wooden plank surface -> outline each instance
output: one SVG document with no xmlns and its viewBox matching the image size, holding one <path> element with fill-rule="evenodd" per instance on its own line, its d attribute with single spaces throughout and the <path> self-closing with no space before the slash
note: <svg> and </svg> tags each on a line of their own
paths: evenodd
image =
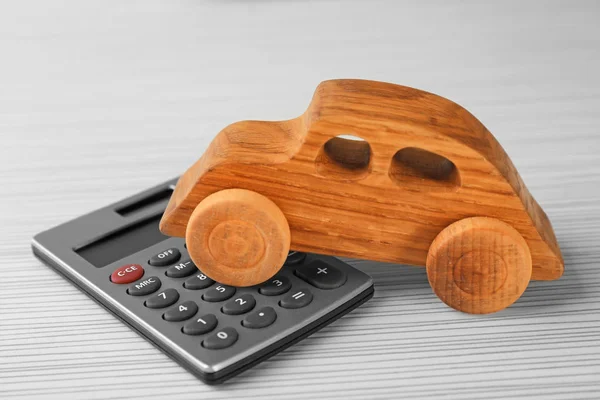
<svg viewBox="0 0 600 400">
<path fill-rule="evenodd" d="M 130 398 L 252 398 L 293 399 L 434 398 L 463 399 L 488 398 L 591 399 L 600 396 L 600 27 L 599 2 L 501 2 L 391 1 L 219 1 L 55 2 L 29 1 L 0 3 L 0 260 L 2 275 L 0 301 L 0 398 Z M 283 119 L 303 112 L 318 81 L 339 77 L 369 78 L 413 86 L 448 97 L 470 110 L 497 136 L 552 221 L 565 258 L 566 274 L 557 282 L 534 282 L 512 308 L 490 316 L 473 316 L 452 311 L 433 296 L 423 269 L 361 261 L 350 262 L 374 277 L 376 296 L 364 306 L 314 335 L 218 388 L 204 385 L 32 256 L 28 244 L 35 233 L 180 174 L 201 155 L 215 133 L 228 123 L 242 119 Z"/>
</svg>

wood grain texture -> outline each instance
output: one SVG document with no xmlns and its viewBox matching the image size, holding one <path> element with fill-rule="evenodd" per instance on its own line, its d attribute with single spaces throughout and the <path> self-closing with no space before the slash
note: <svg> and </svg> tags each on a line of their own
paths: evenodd
<svg viewBox="0 0 600 400">
<path fill-rule="evenodd" d="M 235 286 L 251 286 L 265 281 L 277 273 L 285 261 L 290 249 L 290 229 L 284 214 L 271 200 L 257 193 L 241 189 L 227 189 L 212 194 L 204 199 L 194 210 L 187 225 L 186 243 L 190 256 L 197 266 L 201 266 L 203 272 L 217 282 Z"/>
<path fill-rule="evenodd" d="M 427 260 L 427 274 L 429 282 L 434 291 L 446 304 L 458 310 L 474 314 L 483 314 L 497 312 L 511 305 L 522 295 L 530 281 L 532 273 L 532 258 L 527 244 L 519 232 L 509 225 L 497 219 L 481 217 L 474 217 L 458 221 L 445 228 L 434 240 L 429 250 Z"/>
<path fill-rule="evenodd" d="M 600 388 L 600 162 L 600 113 L 600 46 L 599 3 L 594 1 L 412 2 L 394 0 L 295 2 L 124 2 L 32 1 L 0 3 L 0 182 L 0 262 L 2 274 L 0 298 L 0 398 L 7 399 L 235 399 L 392 399 L 400 397 L 417 399 L 597 399 Z M 31 255 L 29 243 L 34 234 L 174 177 L 190 166 L 207 148 L 215 133 L 235 119 L 292 118 L 309 103 L 315 85 L 336 75 L 395 82 L 442 94 L 470 110 L 495 134 L 553 224 L 567 266 L 561 279 L 549 282 L 533 281 L 514 306 L 493 315 L 475 316 L 453 311 L 432 294 L 424 269 L 349 259 L 349 263 L 373 276 L 376 292 L 372 300 L 328 327 L 219 387 L 207 387 Z"/>
<path fill-rule="evenodd" d="M 430 245 L 436 236 L 451 223 L 474 216 L 497 218 L 515 228 L 526 239 L 533 262 L 533 280 L 551 280 L 562 276 L 564 264 L 552 227 L 546 215 L 530 194 L 506 153 L 485 127 L 465 109 L 447 99 L 412 88 L 381 82 L 341 79 L 323 82 L 317 88 L 307 111 L 296 119 L 280 122 L 241 121 L 228 126 L 220 132 L 199 161 L 186 171 L 175 189 L 161 223 L 161 231 L 167 235 L 184 237 L 192 211 L 208 196 L 222 190 L 241 188 L 259 193 L 275 202 L 287 218 L 291 232 L 291 246 L 294 250 L 424 266 Z M 239 281 L 227 276 L 228 281 L 246 285 L 263 283 L 259 281 Z M 197 246 L 206 252 L 203 241 L 188 243 L 190 248 Z M 360 142 L 340 137 L 349 134 L 364 140 Z M 451 169 L 443 175 L 444 166 Z"/>
</svg>

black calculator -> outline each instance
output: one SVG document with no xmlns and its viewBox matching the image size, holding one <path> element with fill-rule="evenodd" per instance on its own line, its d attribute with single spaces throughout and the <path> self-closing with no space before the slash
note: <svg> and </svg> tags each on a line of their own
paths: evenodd
<svg viewBox="0 0 600 400">
<path fill-rule="evenodd" d="M 183 366 L 206 383 L 220 383 L 262 361 L 309 335 L 357 307 L 372 297 L 374 291 L 372 279 L 367 275 L 334 257 L 290 251 L 284 266 L 277 275 L 260 285 L 242 288 L 231 287 L 214 281 L 202 273 L 202 265 L 196 266 L 189 256 L 183 239 L 163 236 L 158 229 L 159 222 L 176 182 L 172 180 L 126 199 L 98 210 L 36 235 L 32 242 L 33 253 Z"/>
</svg>

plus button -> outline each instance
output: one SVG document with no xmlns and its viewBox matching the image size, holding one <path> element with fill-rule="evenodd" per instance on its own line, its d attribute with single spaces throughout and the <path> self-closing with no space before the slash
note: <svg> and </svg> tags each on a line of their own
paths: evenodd
<svg viewBox="0 0 600 400">
<path fill-rule="evenodd" d="M 328 290 L 337 288 L 341 286 L 346 282 L 347 278 L 346 274 L 344 270 L 324 261 L 325 260 L 316 259 L 296 268 L 295 273 L 296 276 L 310 284 L 320 289 Z"/>
</svg>

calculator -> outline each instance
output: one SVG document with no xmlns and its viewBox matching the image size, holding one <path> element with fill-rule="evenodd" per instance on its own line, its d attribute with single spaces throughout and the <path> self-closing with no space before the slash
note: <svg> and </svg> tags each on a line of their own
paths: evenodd
<svg viewBox="0 0 600 400">
<path fill-rule="evenodd" d="M 333 257 L 291 251 L 281 270 L 272 278 L 257 286 L 238 288 L 220 284 L 202 273 L 202 265 L 196 266 L 187 253 L 184 239 L 164 236 L 159 230 L 158 224 L 176 183 L 175 179 L 36 235 L 31 242 L 34 254 L 164 352 L 206 383 L 214 384 L 223 382 L 315 332 L 370 299 L 374 292 L 372 279 L 368 275 Z"/>
</svg>

